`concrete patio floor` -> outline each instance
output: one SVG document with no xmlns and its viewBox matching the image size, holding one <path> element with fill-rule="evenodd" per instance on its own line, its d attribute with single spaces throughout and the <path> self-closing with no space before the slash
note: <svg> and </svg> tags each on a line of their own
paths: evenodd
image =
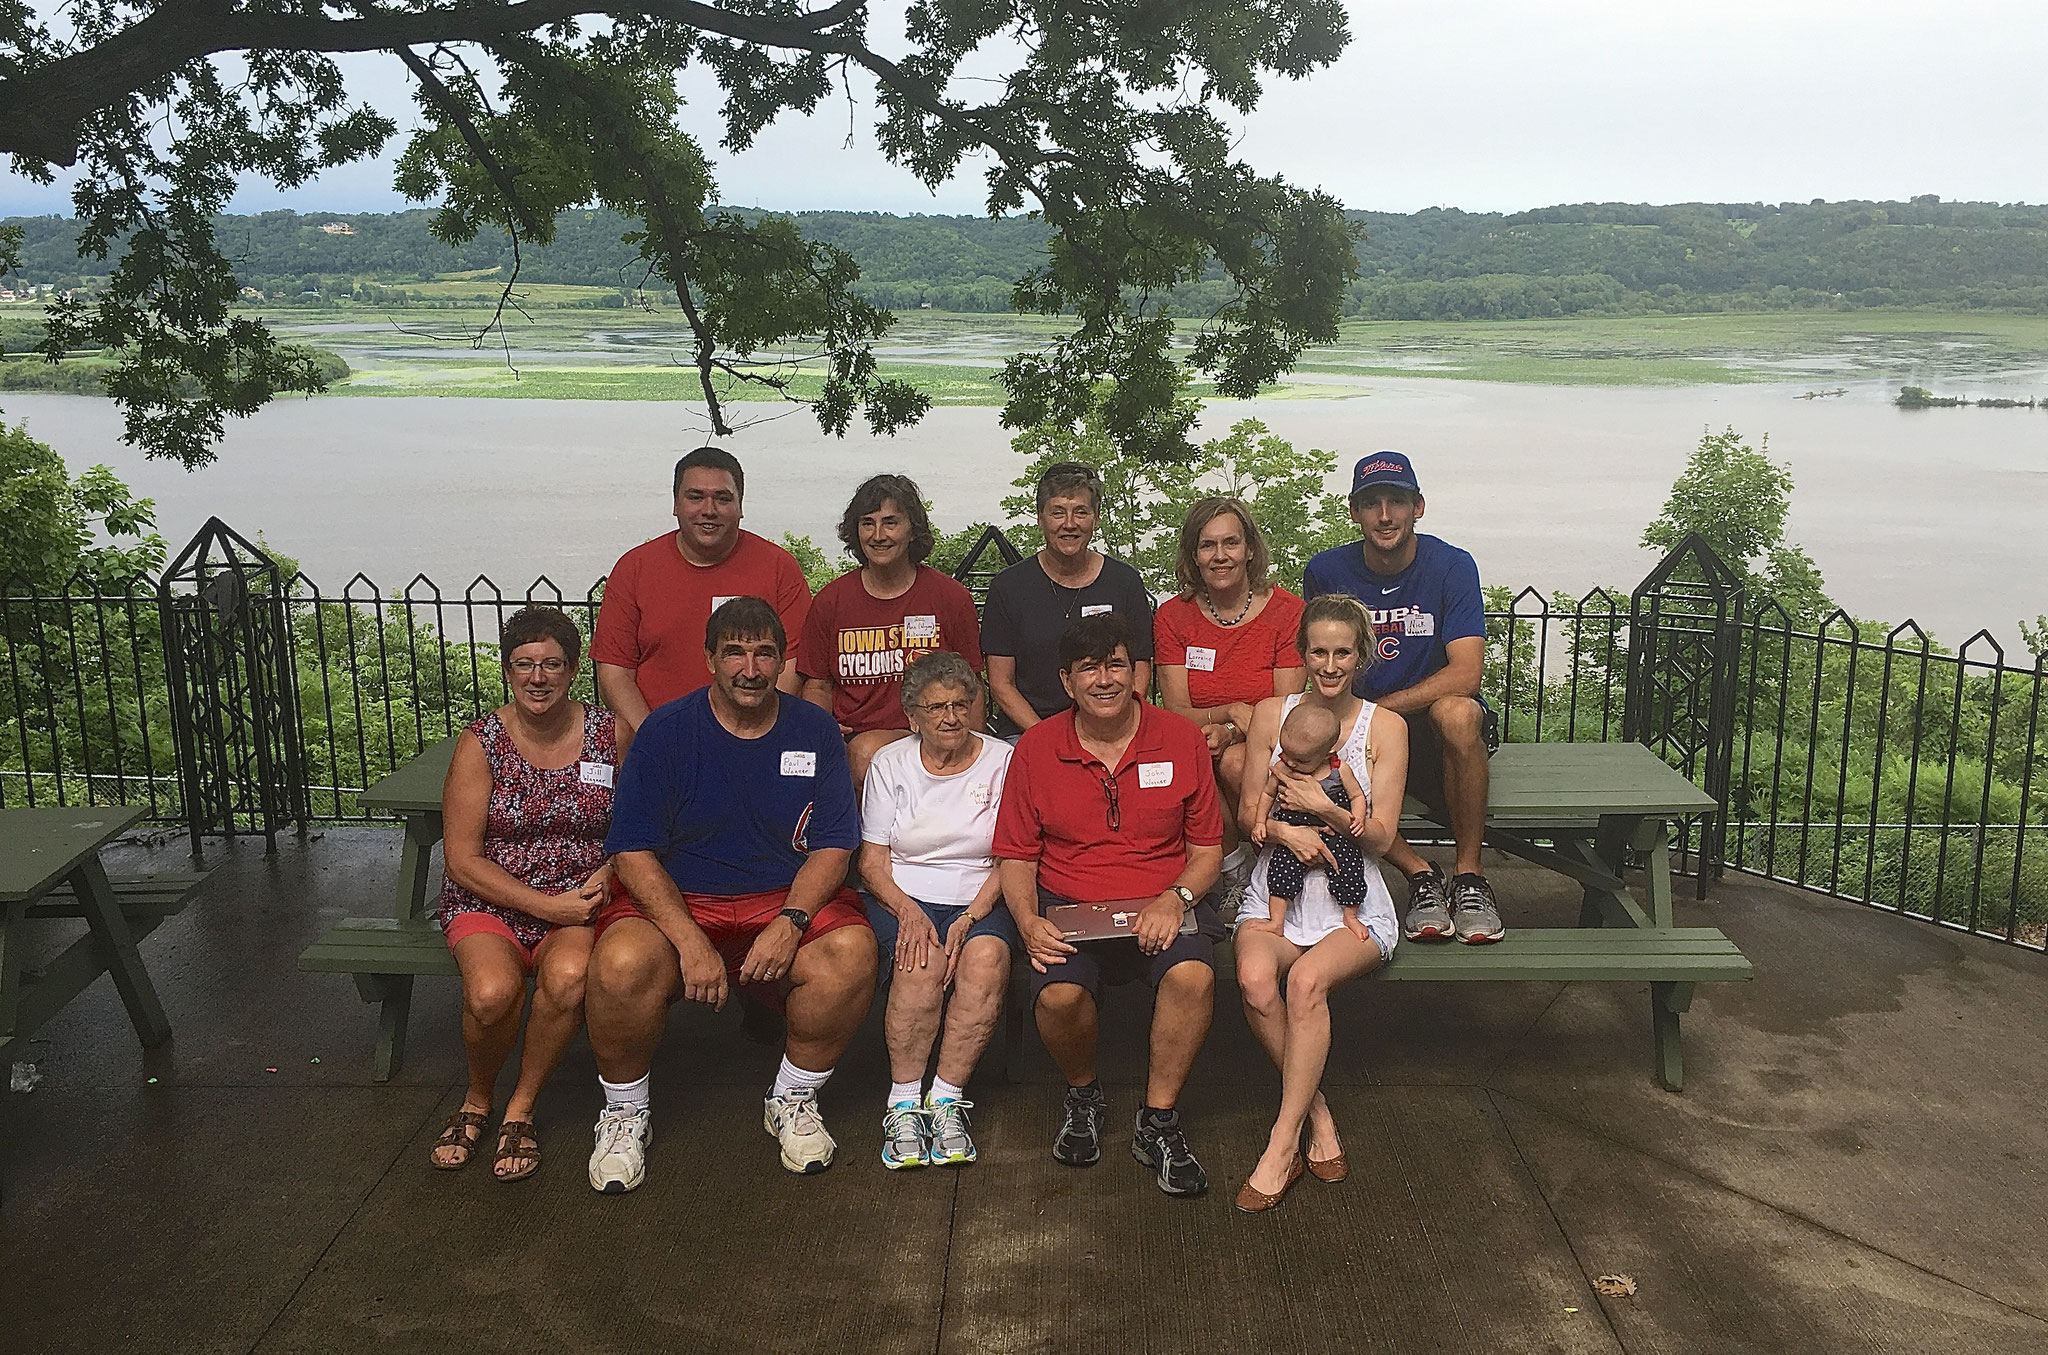
<svg viewBox="0 0 2048 1355">
<path fill-rule="evenodd" d="M 1216 1026 L 1183 1106 L 1213 1189 L 1197 1202 L 1164 1198 L 1124 1150 L 1141 1083 L 1142 994 L 1119 992 L 1103 1022 L 1112 1126 L 1100 1165 L 1075 1172 L 1047 1156 L 1061 1088 L 1034 1036 L 1020 1084 L 984 1077 L 974 1088 L 978 1165 L 891 1175 L 876 1160 L 885 1070 L 876 1015 L 823 1097 L 841 1157 L 822 1177 L 781 1171 L 758 1109 L 776 1054 L 740 1040 L 734 1017 L 678 1008 L 655 1069 L 656 1134 L 646 1187 L 627 1197 L 597 1197 L 583 1178 L 597 1099 L 588 1047 L 578 1040 L 539 1106 L 545 1165 L 523 1184 L 428 1169 L 427 1147 L 462 1093 L 455 983 L 422 980 L 406 1067 L 387 1085 L 369 1078 L 374 1016 L 344 976 L 299 974 L 295 953 L 339 917 L 384 910 L 397 869 L 397 829 L 350 827 L 286 842 L 274 858 L 247 842 L 212 852 L 221 867 L 194 904 L 143 944 L 176 1034 L 172 1047 L 145 1055 L 104 978 L 28 1045 L 43 1082 L 0 1103 L 6 1197 L 0 1209 L 0 1352 L 571 1351 L 1068 1351 L 2043 1352 L 2048 1341 L 2048 959 L 1858 907 L 1743 879 L 1681 904 L 1681 921 L 1720 925 L 1756 963 L 1756 982 L 1703 986 L 1686 1023 L 1687 1091 L 1669 1095 L 1651 1081 L 1647 992 L 1632 984 L 1357 984 L 1340 993 L 1328 1089 L 1355 1170 L 1336 1188 L 1306 1180 L 1273 1215 L 1238 1217 L 1228 1203 L 1262 1145 L 1278 1091 L 1223 979 Z M 1569 925 L 1577 902 L 1552 876 L 1503 864 L 1496 874 L 1509 925 Z M 121 862 L 182 868 L 178 842 Z M 1596 1276 L 1633 1276 L 1634 1297 L 1597 1296 Z"/>
</svg>

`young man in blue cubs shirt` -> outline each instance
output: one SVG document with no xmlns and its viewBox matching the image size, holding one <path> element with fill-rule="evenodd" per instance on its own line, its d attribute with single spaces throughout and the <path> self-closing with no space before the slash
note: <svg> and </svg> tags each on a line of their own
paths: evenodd
<svg viewBox="0 0 2048 1355">
<path fill-rule="evenodd" d="M 1358 673 L 1356 693 L 1405 717 L 1410 732 L 1408 789 L 1453 831 L 1456 855 L 1450 882 L 1403 841 L 1394 842 L 1385 859 L 1408 877 L 1412 893 L 1403 933 L 1410 940 L 1447 938 L 1480 945 L 1505 935 L 1492 890 L 1483 873 L 1481 854 L 1488 790 L 1491 717 L 1480 698 L 1486 628 L 1478 572 L 1471 554 L 1415 529 L 1426 507 L 1408 456 L 1384 450 L 1361 459 L 1355 467 L 1349 510 L 1364 539 L 1316 554 L 1303 572 L 1303 598 L 1329 593 L 1351 594 L 1364 603 L 1374 623 L 1376 651 Z"/>
<path fill-rule="evenodd" d="M 767 601 L 746 595 L 726 601 L 710 615 L 704 638 L 711 685 L 655 709 L 640 726 L 618 780 L 607 847 L 626 894 L 600 910 L 587 980 L 586 1019 L 606 1104 L 597 1124 L 589 1178 L 598 1191 L 621 1194 L 641 1184 L 651 1129 L 647 1074 L 676 998 L 722 1007 L 735 982 L 786 1013 L 786 1053 L 764 1105 L 764 1127 L 779 1140 L 782 1166 L 794 1172 L 817 1172 L 829 1166 L 835 1146 L 818 1113 L 817 1095 L 868 1010 L 876 973 L 876 947 L 862 905 L 843 883 L 860 831 L 843 739 L 831 714 L 776 689 L 789 653 L 783 623 Z"/>
</svg>

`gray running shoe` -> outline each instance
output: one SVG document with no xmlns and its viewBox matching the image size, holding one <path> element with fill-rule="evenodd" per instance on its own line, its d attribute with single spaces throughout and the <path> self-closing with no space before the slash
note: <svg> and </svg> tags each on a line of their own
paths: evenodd
<svg viewBox="0 0 2048 1355">
<path fill-rule="evenodd" d="M 976 1150 L 969 1132 L 967 1110 L 974 1104 L 968 1100 L 951 1098 L 927 1103 L 924 1111 L 929 1128 L 929 1161 L 935 1165 L 964 1165 L 976 1161 Z"/>
<path fill-rule="evenodd" d="M 1056 1161 L 1069 1166 L 1089 1166 L 1099 1160 L 1101 1135 L 1107 1100 L 1099 1089 L 1069 1087 L 1065 1099 L 1061 1124 L 1056 1134 L 1052 1155 Z"/>
<path fill-rule="evenodd" d="M 1407 940 L 1449 939 L 1455 932 L 1445 878 L 1440 871 L 1431 868 L 1428 872 L 1409 877 L 1411 892 L 1410 904 L 1404 920 L 1403 934 Z"/>
<path fill-rule="evenodd" d="M 1452 912 L 1457 940 L 1467 944 L 1486 944 L 1501 940 L 1505 932 L 1491 885 L 1484 877 L 1474 874 L 1461 874 L 1452 881 Z"/>
<path fill-rule="evenodd" d="M 1212 893 L 1212 897 L 1223 925 L 1234 933 L 1238 913 L 1253 867 L 1253 857 L 1248 851 L 1235 866 L 1222 871 Z"/>
<path fill-rule="evenodd" d="M 931 1162 L 928 1144 L 928 1127 L 926 1113 L 919 1107 L 906 1103 L 889 1106 L 884 1115 L 881 1159 L 885 1168 L 896 1170 L 924 1167 Z"/>
</svg>

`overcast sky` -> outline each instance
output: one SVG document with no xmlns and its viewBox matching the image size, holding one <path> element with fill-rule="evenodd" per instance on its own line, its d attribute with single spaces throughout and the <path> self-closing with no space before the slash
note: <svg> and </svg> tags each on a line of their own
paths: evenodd
<svg viewBox="0 0 2048 1355">
<path fill-rule="evenodd" d="M 1328 190 L 1351 207 L 1407 212 L 1434 205 L 1505 211 L 1564 202 L 1768 201 L 1907 197 L 1929 191 L 1954 200 L 2048 201 L 2048 4 L 2035 0 L 1723 0 L 1709 6 L 1638 0 L 1447 0 L 1397 5 L 1350 2 L 1353 42 L 1338 65 L 1301 84 L 1276 82 L 1244 131 L 1240 153 L 1260 170 Z M 784 119 L 738 158 L 716 152 L 716 92 L 691 77 L 692 116 L 717 160 L 723 202 L 772 208 L 975 213 L 982 207 L 978 172 L 969 172 L 934 195 L 878 155 L 867 110 L 858 111 L 850 150 L 846 102 L 835 97 L 811 120 Z M 235 210 L 380 211 L 411 206 L 389 187 L 399 136 L 381 161 L 333 172 L 294 194 L 256 184 L 237 195 Z M 392 57 L 349 57 L 351 87 L 410 127 L 413 114 L 403 70 Z M 0 179 L 0 214 L 69 211 L 68 195 L 10 176 Z"/>
</svg>

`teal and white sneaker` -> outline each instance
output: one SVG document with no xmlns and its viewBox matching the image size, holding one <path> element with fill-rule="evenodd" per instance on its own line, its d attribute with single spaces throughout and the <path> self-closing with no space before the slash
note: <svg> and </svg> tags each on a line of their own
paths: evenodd
<svg viewBox="0 0 2048 1355">
<path fill-rule="evenodd" d="M 974 1104 L 968 1100 L 947 1098 L 934 1102 L 927 1102 L 925 1113 L 929 1128 L 930 1162 L 936 1165 L 964 1165 L 976 1161 L 976 1150 L 970 1134 L 966 1111 Z"/>
<path fill-rule="evenodd" d="M 884 1113 L 881 1157 L 884 1167 L 893 1170 L 924 1167 L 932 1162 L 928 1147 L 929 1128 L 926 1111 L 913 1103 L 903 1102 L 889 1107 Z"/>
</svg>

